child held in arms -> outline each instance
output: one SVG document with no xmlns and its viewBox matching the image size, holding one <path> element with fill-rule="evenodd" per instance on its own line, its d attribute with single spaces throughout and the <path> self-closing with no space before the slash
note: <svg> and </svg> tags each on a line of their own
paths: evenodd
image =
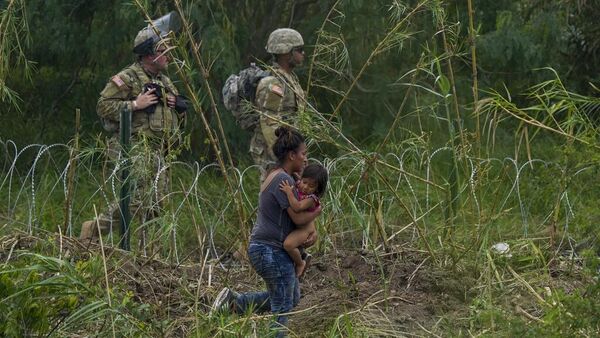
<svg viewBox="0 0 600 338">
<path fill-rule="evenodd" d="M 283 181 L 280 185 L 280 189 L 286 193 L 291 208 L 296 212 L 303 212 L 301 211 L 313 212 L 320 206 L 320 199 L 326 191 L 328 180 L 328 174 L 326 169 L 320 164 L 310 164 L 304 168 L 301 177 L 293 188 L 287 181 Z M 304 225 L 300 225 L 286 237 L 283 244 L 285 249 L 288 253 L 294 262 L 297 276 L 301 276 L 307 266 L 307 261 L 310 259 L 303 260 L 299 249 L 310 235 L 316 231 L 314 222 Z M 299 194 L 297 199 L 294 190 Z"/>
</svg>

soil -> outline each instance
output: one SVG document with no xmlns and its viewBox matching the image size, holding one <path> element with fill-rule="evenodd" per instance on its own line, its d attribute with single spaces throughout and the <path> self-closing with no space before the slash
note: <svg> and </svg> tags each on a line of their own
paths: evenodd
<svg viewBox="0 0 600 338">
<path fill-rule="evenodd" d="M 353 324 L 375 332 L 406 332 L 412 335 L 427 335 L 427 329 L 433 326 L 441 314 L 455 308 L 465 308 L 464 300 L 459 297 L 467 287 L 463 285 L 448 286 L 445 273 L 434 269 L 424 253 L 416 251 L 398 251 L 376 255 L 371 252 L 361 252 L 350 249 L 314 256 L 312 265 L 301 280 L 302 300 L 290 320 L 291 330 L 299 336 L 321 336 L 330 329 L 342 314 L 351 313 L 348 318 Z M 262 281 L 247 264 L 230 259 L 206 264 L 170 264 L 158 259 L 135 256 L 117 249 L 105 247 L 105 254 L 112 263 L 108 268 L 109 283 L 119 283 L 127 290 L 131 290 L 135 301 L 152 305 L 155 316 L 166 318 L 187 318 L 192 310 L 207 313 L 216 293 L 225 285 L 237 291 L 256 291 L 262 288 Z M 61 248 L 61 258 L 73 261 L 84 260 L 99 253 L 99 245 L 80 242 L 74 238 L 56 237 L 54 247 Z M 39 243 L 49 243 L 40 238 L 24 235 L 3 237 L 0 241 L 0 260 L 5 261 L 21 250 L 40 251 Z M 177 336 L 187 334 L 187 324 L 182 321 L 180 325 L 169 329 L 165 334 Z M 196 296 L 200 300 L 197 310 L 194 305 Z"/>
<path fill-rule="evenodd" d="M 375 335 L 384 335 L 385 331 L 397 335 L 400 331 L 410 335 L 430 335 L 429 330 L 442 315 L 452 309 L 467 310 L 463 299 L 455 297 L 464 293 L 447 286 L 447 274 L 434 268 L 425 254 L 421 252 L 408 250 L 374 254 L 352 250 L 347 250 L 316 257 L 314 266 L 308 273 L 302 284 L 304 295 L 298 310 L 308 309 L 296 315 L 290 327 L 302 336 L 318 336 L 327 331 L 341 314 L 355 312 L 348 318 L 354 327 L 360 327 L 366 332 L 371 332 Z M 459 286 L 462 290 L 466 286 Z"/>
<path fill-rule="evenodd" d="M 345 323 L 350 322 L 354 331 L 359 329 L 369 336 L 430 336 L 441 333 L 438 326 L 441 318 L 468 318 L 468 306 L 476 281 L 467 272 L 453 273 L 436 267 L 425 252 L 396 248 L 389 252 L 364 252 L 351 249 L 314 255 L 312 265 L 301 280 L 302 300 L 290 318 L 290 329 L 296 335 L 302 337 L 322 336 L 336 324 L 343 329 Z M 153 317 L 175 319 L 175 323 L 163 332 L 167 336 L 188 336 L 190 314 L 196 312 L 207 313 L 214 298 L 222 287 L 227 286 L 237 291 L 256 291 L 262 288 L 262 282 L 248 264 L 230 259 L 202 264 L 186 262 L 182 264 L 167 263 L 163 260 L 136 256 L 120 250 L 106 247 L 105 254 L 112 262 L 108 269 L 109 283 L 124 284 L 123 288 L 132 292 L 135 301 L 151 305 L 153 312 Z M 55 236 L 54 248 L 60 248 L 60 256 L 71 261 L 84 260 L 100 253 L 99 245 L 79 242 L 75 239 Z M 18 250 L 39 251 L 39 244 L 49 240 L 30 236 L 5 236 L 0 239 L 0 261 L 13 260 Z"/>
</svg>

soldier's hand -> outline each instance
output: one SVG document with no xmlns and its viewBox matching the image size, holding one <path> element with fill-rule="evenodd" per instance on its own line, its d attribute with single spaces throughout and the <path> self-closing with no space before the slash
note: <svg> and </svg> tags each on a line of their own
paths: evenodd
<svg viewBox="0 0 600 338">
<path fill-rule="evenodd" d="M 140 93 L 135 100 L 135 105 L 137 108 L 137 110 L 143 110 L 148 107 L 157 103 L 158 103 L 158 97 L 153 93 L 157 90 L 154 88 L 149 90 L 144 93 Z"/>
<path fill-rule="evenodd" d="M 175 108 L 176 104 L 176 97 L 170 94 L 168 94 L 167 97 L 167 103 L 168 107 L 173 108 Z"/>
</svg>

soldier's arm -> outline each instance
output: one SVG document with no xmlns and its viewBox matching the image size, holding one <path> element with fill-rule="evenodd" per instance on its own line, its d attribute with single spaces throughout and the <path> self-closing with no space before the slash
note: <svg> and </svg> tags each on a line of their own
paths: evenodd
<svg viewBox="0 0 600 338">
<path fill-rule="evenodd" d="M 100 117 L 115 121 L 120 121 L 120 114 L 123 109 L 127 108 L 133 111 L 135 109 L 131 95 L 131 86 L 125 81 L 129 80 L 120 74 L 113 77 L 106 85 L 100 95 L 97 105 L 97 113 Z"/>
<path fill-rule="evenodd" d="M 269 76 L 261 80 L 257 86 L 256 103 L 257 108 L 262 112 L 266 114 L 273 115 L 281 110 L 284 92 L 284 87 L 280 81 L 280 80 L 273 76 Z"/>
</svg>

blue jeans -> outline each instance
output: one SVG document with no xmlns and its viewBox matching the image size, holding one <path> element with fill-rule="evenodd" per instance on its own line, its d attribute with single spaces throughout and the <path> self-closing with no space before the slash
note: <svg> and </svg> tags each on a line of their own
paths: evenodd
<svg viewBox="0 0 600 338">
<path fill-rule="evenodd" d="M 262 313 L 270 311 L 277 317 L 273 327 L 279 330 L 278 336 L 284 336 L 283 328 L 287 327 L 288 317 L 280 314 L 290 312 L 292 308 L 298 305 L 300 298 L 299 281 L 295 274 L 294 264 L 287 252 L 282 248 L 277 248 L 266 244 L 251 242 L 248 249 L 248 256 L 251 263 L 256 272 L 262 277 L 266 284 L 267 290 L 258 292 L 244 293 L 240 294 L 236 301 L 237 312 L 245 312 L 251 310 L 256 313 Z"/>
</svg>

